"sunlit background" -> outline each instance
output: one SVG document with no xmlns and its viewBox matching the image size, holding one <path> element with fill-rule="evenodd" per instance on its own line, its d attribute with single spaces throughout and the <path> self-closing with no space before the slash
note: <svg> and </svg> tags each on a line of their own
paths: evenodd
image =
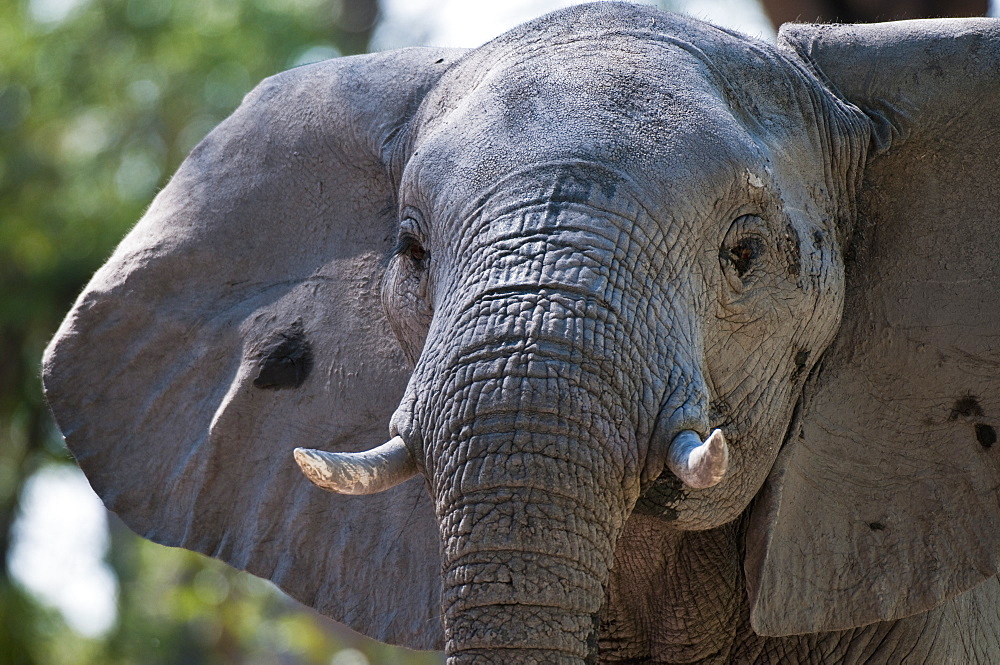
<svg viewBox="0 0 1000 665">
<path fill-rule="evenodd" d="M 352 665 L 443 663 L 441 655 L 406 651 L 371 642 L 304 609 L 262 581 L 195 554 L 154 545 L 134 536 L 103 507 L 71 460 L 44 407 L 38 376 L 40 353 L 77 293 L 191 148 L 263 77 L 294 66 L 342 55 L 414 45 L 475 46 L 521 22 L 573 2 L 558 0 L 245 0 L 8 0 L 0 3 L 0 665 L 231 663 Z M 687 13 L 766 39 L 774 39 L 774 29 L 757 0 L 668 0 L 647 3 Z"/>
</svg>

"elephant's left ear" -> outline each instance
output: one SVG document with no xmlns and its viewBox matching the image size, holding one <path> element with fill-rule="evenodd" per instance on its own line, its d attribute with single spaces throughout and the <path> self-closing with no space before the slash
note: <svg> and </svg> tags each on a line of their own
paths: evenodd
<svg viewBox="0 0 1000 665">
<path fill-rule="evenodd" d="M 745 562 L 755 631 L 774 636 L 844 629 L 928 611 L 998 573 L 1000 562 L 1000 221 L 1000 20 L 963 18 L 866 25 L 789 25 L 781 29 L 781 47 L 812 70 L 827 87 L 870 119 L 871 145 L 857 196 L 857 219 L 846 261 L 847 289 L 842 328 L 811 379 L 796 423 L 753 511 Z"/>
</svg>

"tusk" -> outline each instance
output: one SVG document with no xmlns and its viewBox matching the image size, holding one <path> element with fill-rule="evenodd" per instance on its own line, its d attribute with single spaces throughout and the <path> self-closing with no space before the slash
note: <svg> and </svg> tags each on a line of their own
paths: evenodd
<svg viewBox="0 0 1000 665">
<path fill-rule="evenodd" d="M 313 449 L 299 448 L 294 449 L 294 457 L 302 471 L 311 482 L 323 489 L 337 493 L 354 495 L 373 494 L 390 489 L 416 475 L 417 468 L 402 438 L 397 436 L 387 442 L 369 451 L 352 453 L 338 452 L 327 452 Z"/>
<path fill-rule="evenodd" d="M 718 484 L 724 477 L 728 469 L 729 453 L 727 443 L 721 429 L 715 429 L 703 443 L 699 434 L 691 430 L 684 430 L 675 436 L 668 450 L 667 466 L 685 485 L 692 489 L 705 489 Z"/>
</svg>

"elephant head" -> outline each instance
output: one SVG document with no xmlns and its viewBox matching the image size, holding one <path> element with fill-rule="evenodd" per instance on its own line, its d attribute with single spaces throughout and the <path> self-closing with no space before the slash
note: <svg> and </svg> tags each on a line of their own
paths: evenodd
<svg viewBox="0 0 1000 665">
<path fill-rule="evenodd" d="M 139 533 L 158 542 L 194 549 L 271 580 L 303 602 L 378 639 L 421 648 L 446 648 L 452 663 L 592 663 L 620 535 L 639 514 L 677 532 L 714 529 L 743 517 L 747 533 L 727 555 L 744 558 L 752 626 L 763 635 L 785 635 L 858 626 L 927 610 L 994 575 L 1000 567 L 1000 462 L 994 426 L 1000 400 L 995 201 L 1000 188 L 1000 30 L 992 20 L 929 21 L 865 26 L 788 26 L 775 47 L 683 17 L 608 1 L 541 17 L 473 51 L 412 49 L 327 61 L 268 78 L 198 146 L 80 297 L 46 353 L 46 393 L 68 444 L 104 501 Z M 292 458 L 299 463 L 321 485 L 364 496 L 325 494 L 306 482 Z"/>
</svg>

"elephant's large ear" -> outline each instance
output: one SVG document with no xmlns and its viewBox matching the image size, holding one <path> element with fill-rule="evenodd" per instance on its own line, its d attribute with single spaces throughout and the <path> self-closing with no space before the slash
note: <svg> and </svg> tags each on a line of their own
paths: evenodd
<svg viewBox="0 0 1000 665">
<path fill-rule="evenodd" d="M 432 506 L 419 478 L 380 495 L 353 498 L 326 493 L 309 484 L 296 466 L 291 452 L 297 445 L 342 450 L 367 449 L 386 441 L 389 421 L 410 373 L 380 308 L 380 275 L 395 238 L 395 197 L 386 162 L 423 97 L 459 54 L 451 50 L 414 49 L 334 60 L 293 70 L 263 82 L 234 113 L 198 146 L 82 294 L 46 352 L 43 371 L 47 397 L 68 444 L 99 495 L 135 531 L 155 541 L 207 553 L 272 581 L 301 601 L 375 638 L 418 648 L 440 648 L 438 548 Z"/>
<path fill-rule="evenodd" d="M 858 219 L 847 264 L 847 294 L 842 328 L 806 390 L 799 418 L 754 509 L 748 540 L 747 570 L 754 628 L 763 635 L 784 635 L 847 628 L 911 615 L 934 607 L 998 573 L 1000 563 L 1000 317 L 1000 22 L 986 18 L 848 26 L 790 25 L 781 30 L 782 45 L 809 66 L 835 92 L 871 119 L 872 143 L 857 202 Z"/>
</svg>

